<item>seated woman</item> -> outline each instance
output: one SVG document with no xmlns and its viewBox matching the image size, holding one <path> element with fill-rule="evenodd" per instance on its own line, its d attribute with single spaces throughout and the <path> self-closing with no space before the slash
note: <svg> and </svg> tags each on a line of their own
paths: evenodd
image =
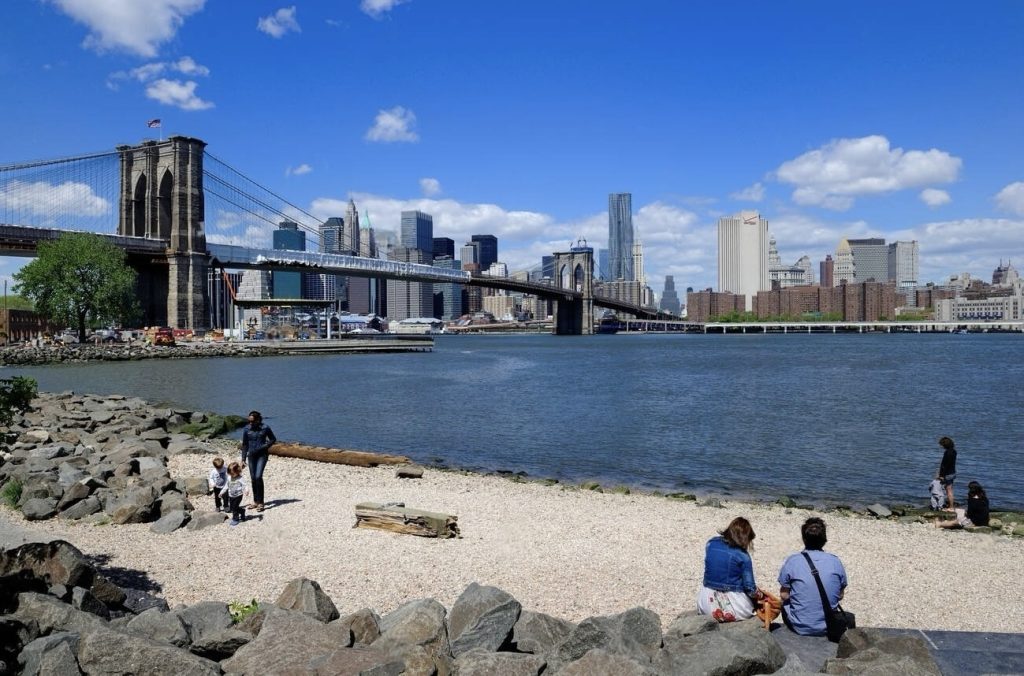
<svg viewBox="0 0 1024 676">
<path fill-rule="evenodd" d="M 755 603 L 764 597 L 756 585 L 749 550 L 756 535 L 748 520 L 737 516 L 720 535 L 709 540 L 706 546 L 703 585 L 698 596 L 697 604 L 699 613 L 709 615 L 719 622 L 729 622 L 748 619 L 754 615 Z"/>
<path fill-rule="evenodd" d="M 966 509 L 960 508 L 955 509 L 956 518 L 951 520 L 936 522 L 936 527 L 952 529 L 957 528 L 988 526 L 989 522 L 989 503 L 983 487 L 976 481 L 971 481 L 968 485 L 968 495 Z"/>
</svg>

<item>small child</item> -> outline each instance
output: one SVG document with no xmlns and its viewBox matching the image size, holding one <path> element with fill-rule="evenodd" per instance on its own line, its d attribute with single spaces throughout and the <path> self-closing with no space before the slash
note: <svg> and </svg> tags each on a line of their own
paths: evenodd
<svg viewBox="0 0 1024 676">
<path fill-rule="evenodd" d="M 929 485 L 929 490 L 931 498 L 931 509 L 936 511 L 945 508 L 946 504 L 946 491 L 940 479 L 936 478 L 931 481 Z"/>
<path fill-rule="evenodd" d="M 241 465 L 237 462 L 232 462 L 228 467 L 227 473 L 229 478 L 221 491 L 221 496 L 230 501 L 230 505 L 232 516 L 230 523 L 231 526 L 236 526 L 240 522 L 245 520 L 245 513 L 242 503 L 243 497 L 246 491 L 245 481 L 242 478 L 242 470 Z"/>
<path fill-rule="evenodd" d="M 209 490 L 213 493 L 215 501 L 215 510 L 218 512 L 222 511 L 229 512 L 229 502 L 227 498 L 222 499 L 221 492 L 228 480 L 227 472 L 223 458 L 219 457 L 215 457 L 212 462 L 214 468 L 210 470 L 208 478 Z"/>
</svg>

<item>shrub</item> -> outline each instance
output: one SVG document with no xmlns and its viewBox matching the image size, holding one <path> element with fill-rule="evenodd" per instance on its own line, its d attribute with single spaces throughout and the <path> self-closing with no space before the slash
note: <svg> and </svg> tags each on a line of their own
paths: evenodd
<svg viewBox="0 0 1024 676">
<path fill-rule="evenodd" d="M 12 508 L 15 508 L 20 500 L 23 488 L 21 481 L 17 479 L 9 479 L 0 490 L 0 501 Z"/>
<path fill-rule="evenodd" d="M 239 601 L 233 601 L 228 604 L 229 612 L 232 618 L 233 623 L 237 624 L 245 620 L 245 619 L 259 610 L 259 603 L 254 597 L 250 602 L 246 603 Z"/>
<path fill-rule="evenodd" d="M 11 424 L 15 412 L 23 412 L 29 408 L 31 401 L 37 394 L 37 382 L 31 378 L 17 376 L 9 379 L 0 379 L 0 425 L 7 426 Z"/>
</svg>

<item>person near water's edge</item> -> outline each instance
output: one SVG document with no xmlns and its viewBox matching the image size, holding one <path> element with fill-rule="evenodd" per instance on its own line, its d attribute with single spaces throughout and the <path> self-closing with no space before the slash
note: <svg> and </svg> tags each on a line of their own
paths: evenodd
<svg viewBox="0 0 1024 676">
<path fill-rule="evenodd" d="M 271 428 L 263 424 L 262 415 L 257 411 L 250 411 L 248 418 L 249 422 L 243 430 L 240 445 L 240 451 L 242 467 L 248 466 L 252 485 L 252 492 L 256 510 L 262 512 L 264 508 L 264 488 L 263 475 L 269 456 L 269 449 L 277 440 Z"/>
<path fill-rule="evenodd" d="M 949 511 L 953 511 L 954 507 L 953 488 L 953 484 L 956 474 L 956 468 L 957 452 L 953 441 L 949 436 L 944 436 L 939 439 L 938 443 L 944 450 L 941 462 L 936 476 L 941 482 L 946 491 L 947 502 L 945 507 Z"/>
</svg>

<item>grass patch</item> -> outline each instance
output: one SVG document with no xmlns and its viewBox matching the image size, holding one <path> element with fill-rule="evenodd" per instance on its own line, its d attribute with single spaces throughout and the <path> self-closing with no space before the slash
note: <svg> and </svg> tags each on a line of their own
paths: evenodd
<svg viewBox="0 0 1024 676">
<path fill-rule="evenodd" d="M 0 490 L 0 501 L 12 508 L 16 508 L 22 494 L 23 486 L 21 481 L 17 479 L 9 479 Z"/>
<path fill-rule="evenodd" d="M 233 601 L 228 604 L 228 609 L 232 619 L 233 623 L 238 624 L 259 610 L 259 603 L 254 597 L 250 602 L 246 603 L 239 601 Z"/>
</svg>

